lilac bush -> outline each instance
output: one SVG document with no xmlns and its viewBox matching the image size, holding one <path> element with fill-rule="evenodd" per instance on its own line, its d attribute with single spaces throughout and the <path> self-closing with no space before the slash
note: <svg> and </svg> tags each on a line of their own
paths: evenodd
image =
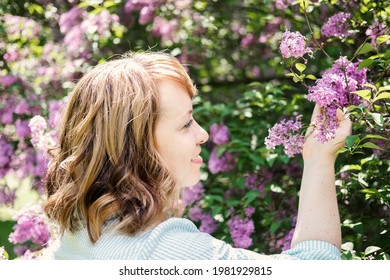
<svg viewBox="0 0 390 280">
<path fill-rule="evenodd" d="M 295 225 L 298 192 L 302 170 L 301 152 L 305 133 L 314 103 L 321 105 L 321 115 L 315 122 L 317 140 L 324 142 L 332 138 L 337 124 L 335 116 L 338 108 L 344 110 L 354 122 L 354 132 L 340 151 L 336 184 L 344 239 L 354 244 L 353 251 L 344 245 L 343 258 L 388 259 L 389 241 L 388 210 L 390 206 L 388 177 L 390 128 L 389 123 L 389 83 L 388 72 L 389 18 L 385 1 L 257 1 L 224 1 L 130 0 L 101 3 L 82 0 L 66 1 L 19 1 L 4 0 L 0 5 L 1 30 L 0 110 L 0 206 L 14 214 L 18 212 L 19 190 L 26 184 L 30 185 L 31 197 L 39 197 L 37 208 L 46 195 L 43 186 L 48 159 L 47 149 L 56 143 L 61 109 L 75 83 L 91 66 L 130 49 L 170 50 L 185 66 L 201 93 L 194 99 L 194 115 L 210 134 L 210 141 L 204 145 L 202 156 L 205 160 L 200 184 L 183 189 L 181 204 L 186 207 L 185 216 L 193 220 L 201 229 L 236 246 L 268 253 L 276 253 L 289 248 Z M 15 258 L 14 249 L 20 255 L 33 259 L 38 250 L 49 242 L 43 215 L 36 213 L 19 225 L 19 218 L 4 214 L 8 221 L 0 221 L 0 235 L 12 235 L 13 243 L 4 245 L 11 258 Z M 381 249 L 366 255 L 365 248 L 375 246 Z M 10 221 L 16 225 L 10 232 L 3 224 Z"/>
</svg>

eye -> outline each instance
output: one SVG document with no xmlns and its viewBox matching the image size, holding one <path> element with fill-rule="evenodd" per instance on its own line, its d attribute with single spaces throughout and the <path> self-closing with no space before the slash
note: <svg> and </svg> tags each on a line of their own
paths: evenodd
<svg viewBox="0 0 390 280">
<path fill-rule="evenodd" d="M 184 128 L 188 128 L 192 125 L 193 121 L 193 120 L 192 118 L 189 122 L 184 125 Z"/>
</svg>

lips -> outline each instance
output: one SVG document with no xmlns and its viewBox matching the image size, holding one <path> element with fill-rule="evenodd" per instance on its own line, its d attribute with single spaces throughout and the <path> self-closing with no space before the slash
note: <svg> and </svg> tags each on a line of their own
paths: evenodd
<svg viewBox="0 0 390 280">
<path fill-rule="evenodd" d="M 203 163 L 203 160 L 201 156 L 199 155 L 191 159 L 191 162 L 195 163 L 199 163 L 199 164 Z"/>
</svg>

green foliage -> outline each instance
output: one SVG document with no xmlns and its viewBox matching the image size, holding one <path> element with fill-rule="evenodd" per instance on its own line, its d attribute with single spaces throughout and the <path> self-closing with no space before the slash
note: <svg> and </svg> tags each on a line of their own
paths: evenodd
<svg viewBox="0 0 390 280">
<path fill-rule="evenodd" d="M 152 20 L 143 24 L 139 22 L 140 10 L 125 12 L 125 1 L 75 1 L 88 16 L 106 14 L 119 16 L 119 20 L 110 22 L 101 33 L 95 28 L 84 31 L 78 50 L 70 51 L 70 46 L 64 43 L 65 33 L 60 30 L 59 17 L 73 7 L 68 1 L 35 1 L 5 0 L 0 2 L 0 17 L 9 14 L 33 20 L 41 26 L 41 31 L 31 38 L 24 33 L 7 34 L 5 19 L 1 18 L 0 35 L 4 40 L 0 45 L 1 68 L 0 77 L 13 74 L 23 81 L 23 86 L 17 82 L 4 92 L 25 97 L 31 92 L 38 97 L 34 102 L 40 106 L 42 115 L 48 117 L 48 101 L 62 99 L 72 88 L 76 80 L 93 65 L 129 50 L 169 50 L 185 64 L 200 93 L 194 100 L 194 117 L 208 130 L 214 123 L 224 123 L 230 130 L 230 142 L 218 147 L 218 156 L 228 151 L 235 155 L 236 167 L 232 171 L 213 174 L 204 165 L 202 179 L 206 192 L 200 203 L 202 209 L 211 213 L 219 225 L 213 236 L 232 243 L 227 223 L 233 212 L 244 217 L 246 207 L 256 208 L 253 215 L 256 231 L 252 234 L 253 244 L 249 249 L 265 253 L 281 252 L 283 240 L 294 227 L 302 168 L 301 157 L 289 158 L 278 148 L 272 151 L 265 149 L 264 140 L 272 126 L 283 118 L 303 115 L 303 122 L 308 123 L 314 104 L 307 101 L 307 90 L 338 57 L 342 56 L 359 63 L 359 69 L 368 68 L 369 82 L 364 89 L 353 92 L 364 100 L 361 104 L 345 108 L 354 123 L 353 134 L 347 138 L 346 144 L 339 152 L 336 183 L 343 231 L 343 259 L 389 259 L 390 249 L 390 164 L 389 142 L 390 136 L 390 88 L 389 73 L 390 53 L 388 49 L 389 35 L 384 34 L 371 41 L 365 32 L 376 19 L 389 28 L 390 10 L 385 1 L 298 1 L 283 9 L 277 8 L 274 1 L 244 0 L 214 1 L 196 0 L 184 8 L 176 7 L 173 0 L 168 0 L 155 7 L 154 15 L 173 25 L 170 34 L 156 34 L 157 27 Z M 307 62 L 300 59 L 283 60 L 278 49 L 282 35 L 285 30 L 300 31 L 308 40 L 308 44 L 316 50 Z M 321 27 L 328 18 L 337 12 L 346 10 L 351 13 L 351 36 L 326 38 L 321 37 Z M 249 189 L 245 179 L 254 174 L 258 177 L 258 189 Z M 204 145 L 202 155 L 207 163 L 214 145 L 210 141 Z M 5 59 L 7 52 L 15 49 L 24 54 L 16 61 Z M 56 76 L 40 75 L 37 69 L 49 66 L 55 70 Z M 10 230 L 11 222 L 1 220 L 0 237 L 4 236 L 3 231 Z M 11 246 L 7 245 L 10 259 L 14 257 Z M 11 128 L 2 125 L 0 133 Z M 1 238 L 0 245 L 6 244 Z M 50 43 L 54 47 L 48 51 Z M 18 147 L 16 139 L 13 146 Z"/>
</svg>

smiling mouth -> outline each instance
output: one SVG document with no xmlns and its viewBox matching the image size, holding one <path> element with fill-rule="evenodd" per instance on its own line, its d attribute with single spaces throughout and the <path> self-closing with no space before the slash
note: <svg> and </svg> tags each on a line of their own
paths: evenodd
<svg viewBox="0 0 390 280">
<path fill-rule="evenodd" d="M 191 162 L 196 163 L 201 163 L 199 164 L 203 163 L 203 160 L 201 156 L 199 155 L 191 159 Z"/>
</svg>

